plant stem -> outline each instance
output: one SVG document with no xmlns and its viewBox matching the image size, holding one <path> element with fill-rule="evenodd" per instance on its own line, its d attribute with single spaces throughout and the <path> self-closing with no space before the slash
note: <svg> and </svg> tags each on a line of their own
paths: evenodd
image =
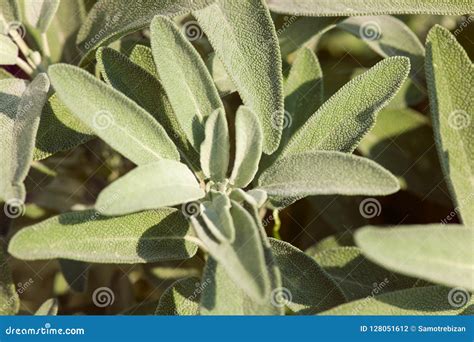
<svg viewBox="0 0 474 342">
<path fill-rule="evenodd" d="M 29 64 L 24 61 L 19 57 L 17 57 L 16 64 L 19 68 L 21 68 L 24 72 L 30 76 L 32 75 L 34 71 L 30 66 Z"/>
<path fill-rule="evenodd" d="M 41 39 L 44 56 L 49 62 L 51 55 L 48 39 L 46 33 L 41 33 Z"/>
<path fill-rule="evenodd" d="M 272 213 L 273 221 L 274 219 L 273 233 L 273 237 L 276 239 L 281 240 L 281 237 L 279 232 L 281 227 L 281 221 L 279 217 L 279 213 L 278 209 L 274 209 Z"/>
<path fill-rule="evenodd" d="M 32 51 L 28 46 L 23 39 L 18 33 L 16 30 L 13 29 L 9 31 L 9 34 L 14 42 L 15 42 L 24 56 L 29 65 L 34 69 L 36 67 L 35 63 L 31 60 L 30 55 Z"/>
</svg>

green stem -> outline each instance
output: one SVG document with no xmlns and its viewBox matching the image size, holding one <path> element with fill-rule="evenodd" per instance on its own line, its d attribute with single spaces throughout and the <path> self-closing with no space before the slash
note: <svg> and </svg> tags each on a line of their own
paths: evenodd
<svg viewBox="0 0 474 342">
<path fill-rule="evenodd" d="M 280 231 L 279 233 L 281 226 L 281 221 L 279 217 L 279 213 L 278 209 L 274 209 L 272 213 L 273 221 L 274 219 L 273 233 L 273 237 L 276 239 L 281 240 Z"/>
</svg>

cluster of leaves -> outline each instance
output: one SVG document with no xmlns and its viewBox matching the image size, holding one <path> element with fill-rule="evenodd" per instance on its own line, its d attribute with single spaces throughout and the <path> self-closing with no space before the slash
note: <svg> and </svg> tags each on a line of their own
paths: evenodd
<svg viewBox="0 0 474 342">
<path fill-rule="evenodd" d="M 451 33 L 439 25 L 431 29 L 424 48 L 414 33 L 401 21 L 391 16 L 369 16 L 383 14 L 465 14 L 473 11 L 471 1 L 408 1 L 395 7 L 389 2 L 322 1 L 238 0 L 161 1 L 143 0 L 131 8 L 126 0 L 100 0 L 91 8 L 76 37 L 83 58 L 75 67 L 64 42 L 62 51 L 51 53 L 48 36 L 60 32 L 60 24 L 50 27 L 57 10 L 68 11 L 64 2 L 43 0 L 21 6 L 14 0 L 0 1 L 2 25 L 25 18 L 29 34 L 41 52 L 29 48 L 17 31 L 9 29 L 0 38 L 0 64 L 16 65 L 32 78 L 31 83 L 8 74 L 0 82 L 0 123 L 2 147 L 0 193 L 6 213 L 20 209 L 26 199 L 25 180 L 29 172 L 44 165 L 38 161 L 72 149 L 96 137 L 137 166 L 101 190 L 93 206 L 65 212 L 19 230 L 9 241 L 8 252 L 19 260 L 59 259 L 66 278 L 80 291 L 86 285 L 74 283 L 89 263 L 114 264 L 146 264 L 191 259 L 200 251 L 206 257 L 202 273 L 177 280 L 160 296 L 156 314 L 406 314 L 456 314 L 472 312 L 471 302 L 450 306 L 447 286 L 474 291 L 473 276 L 474 211 L 473 158 L 474 130 L 471 124 L 453 127 L 453 115 L 470 120 L 474 88 L 472 61 Z M 426 225 L 391 228 L 363 227 L 354 234 L 355 246 L 346 246 L 339 240 L 322 242 L 304 252 L 280 239 L 268 238 L 263 219 L 267 209 L 273 210 L 272 219 L 278 222 L 278 211 L 305 197 L 318 195 L 383 196 L 398 192 L 403 175 L 377 154 L 373 142 L 428 125 L 425 117 L 407 106 L 421 102 L 426 81 L 439 160 L 463 225 Z M 315 52 L 307 46 L 335 27 L 363 39 L 383 60 L 354 78 L 329 97 L 323 87 L 323 72 Z M 206 54 L 187 37 L 174 18 L 191 14 L 205 34 L 212 53 Z M 9 271 L 3 263 L 2 313 L 16 314 L 20 308 Z M 271 12 L 303 16 L 278 35 Z M 135 41 L 126 53 L 115 45 L 123 36 L 146 29 L 143 45 Z M 434 188 L 414 176 L 405 178 L 409 188 L 424 195 Z M 50 299 L 40 307 L 37 314 L 56 314 L 58 302 Z M 375 39 L 365 39 L 365 23 L 375 23 L 382 33 Z M 390 282 L 390 290 L 374 296 L 373 283 Z M 239 105 L 231 106 L 227 98 L 239 95 Z M 78 0 L 71 6 L 88 7 Z M 352 154 L 358 147 L 363 157 Z M 392 125 L 398 115 L 399 126 Z"/>
</svg>

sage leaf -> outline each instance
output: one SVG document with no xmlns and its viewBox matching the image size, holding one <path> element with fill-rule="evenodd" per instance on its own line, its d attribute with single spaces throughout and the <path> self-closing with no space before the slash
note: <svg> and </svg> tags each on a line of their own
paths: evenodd
<svg viewBox="0 0 474 342">
<path fill-rule="evenodd" d="M 409 0 L 402 3 L 385 0 L 374 0 L 366 1 L 362 3 L 357 0 L 308 0 L 304 1 L 296 0 L 268 0 L 268 5 L 273 12 L 297 15 L 316 16 L 343 16 L 394 14 L 422 14 L 445 15 L 460 15 L 474 12 L 474 5 L 468 0 L 449 0 L 441 2 L 436 0 L 427 0 L 417 1 Z"/>
<path fill-rule="evenodd" d="M 235 126 L 236 143 L 235 152 L 235 158 L 232 173 L 230 177 L 229 182 L 237 187 L 244 188 L 252 181 L 258 169 L 258 165 L 262 154 L 263 138 L 262 128 L 256 115 L 247 107 L 241 106 L 236 113 Z"/>
<path fill-rule="evenodd" d="M 283 95 L 282 86 L 281 59 L 276 34 L 270 14 L 263 0 L 251 1 L 235 1 L 217 0 L 216 2 L 202 9 L 193 12 L 203 30 L 236 87 L 244 102 L 258 117 L 262 125 L 264 137 L 263 148 L 264 153 L 270 154 L 277 149 L 281 136 L 283 113 Z"/>
<path fill-rule="evenodd" d="M 55 64 L 48 69 L 54 87 L 60 99 L 72 112 L 101 138 L 113 148 L 138 165 L 153 162 L 163 158 L 179 160 L 179 153 L 164 129 L 154 120 L 152 116 L 120 92 L 106 85 L 85 71 L 77 67 L 63 64 Z M 78 97 L 78 86 L 82 92 Z"/>
<path fill-rule="evenodd" d="M 17 45 L 7 36 L 0 34 L 0 65 L 14 65 L 17 63 L 18 53 L 19 50 Z"/>
<path fill-rule="evenodd" d="M 270 239 L 272 250 L 281 272 L 282 278 L 282 288 L 276 291 L 273 298 L 278 305 L 286 305 L 293 311 L 299 314 L 314 314 L 346 302 L 345 296 L 341 289 L 333 279 L 310 257 L 295 247 L 288 243 L 280 240 Z M 282 301 L 277 301 L 280 296 Z"/>
<path fill-rule="evenodd" d="M 198 155 L 186 138 L 185 134 L 181 128 L 167 96 L 160 82 L 155 76 L 136 64 L 132 62 L 124 55 L 110 48 L 98 48 L 97 55 L 98 67 L 104 78 L 109 84 L 135 102 L 153 116 L 163 127 L 169 134 L 171 138 L 182 155 L 195 169 L 199 169 L 199 159 Z"/>
<path fill-rule="evenodd" d="M 232 80 L 229 76 L 224 66 L 215 53 L 210 53 L 206 61 L 206 65 L 215 83 L 221 97 L 221 98 L 234 92 L 237 90 Z"/>
<path fill-rule="evenodd" d="M 205 193 L 200 187 L 194 175 L 186 165 L 172 160 L 161 160 L 157 162 L 145 165 L 139 166 L 114 182 L 106 188 L 100 193 L 95 206 L 98 211 L 105 215 L 121 215 L 149 209 L 154 209 L 162 207 L 175 205 L 196 200 L 204 197 Z"/>
<path fill-rule="evenodd" d="M 0 247 L 0 301 L 2 304 L 0 307 L 0 315 L 15 315 L 19 310 L 20 306 L 20 302 L 19 297 L 12 279 L 11 271 L 9 265 L 6 252 L 4 250 L 3 242 Z"/>
<path fill-rule="evenodd" d="M 362 254 L 359 248 L 355 247 L 334 247 L 314 254 L 313 256 L 316 261 L 331 277 L 342 289 L 349 301 L 355 300 L 376 294 L 378 295 L 385 293 L 412 287 L 417 284 L 417 279 L 404 276 L 400 274 L 396 274 L 369 261 Z"/>
<path fill-rule="evenodd" d="M 332 150 L 344 152 L 352 152 L 366 133 L 371 129 L 374 124 L 376 115 L 394 96 L 400 88 L 408 74 L 410 66 L 408 58 L 404 57 L 392 57 L 381 61 L 364 74 L 350 81 L 320 107 L 305 123 L 290 140 L 282 152 L 282 157 L 299 152 L 319 150 Z"/>
<path fill-rule="evenodd" d="M 384 315 L 388 316 L 395 315 L 411 316 L 418 315 L 424 316 L 431 315 L 457 315 L 464 314 L 474 302 L 474 298 L 466 301 L 466 304 L 459 307 L 453 306 L 450 302 L 450 289 L 439 286 L 430 286 L 426 287 L 411 288 L 368 297 L 339 306 L 322 313 L 322 315 Z"/>
<path fill-rule="evenodd" d="M 151 48 L 143 45 L 137 44 L 133 48 L 129 56 L 130 60 L 135 64 L 141 67 L 149 73 L 157 78 L 159 78 L 156 70 L 156 66 L 154 62 L 153 55 Z"/>
<path fill-rule="evenodd" d="M 411 109 L 388 110 L 384 109 L 378 115 L 376 126 L 363 138 L 357 149 L 364 155 L 386 168 L 398 178 L 403 189 L 416 194 L 424 198 L 429 198 L 441 204 L 451 205 L 445 184 L 434 144 L 432 128 L 429 120 L 426 116 Z"/>
<path fill-rule="evenodd" d="M 426 73 L 435 140 L 443 171 L 447 179 L 449 188 L 454 202 L 459 209 L 462 220 L 466 225 L 474 225 L 474 127 L 472 113 L 474 106 L 474 66 L 467 54 L 449 31 L 439 26 L 435 26 L 430 32 L 427 39 Z"/>
<path fill-rule="evenodd" d="M 265 190 L 269 195 L 299 198 L 311 195 L 333 194 L 350 195 L 385 195 L 393 193 L 399 190 L 398 182 L 392 174 L 377 164 L 367 159 L 338 152 L 321 151 L 297 154 L 280 159 L 262 173 L 258 181 L 259 188 Z"/>
<path fill-rule="evenodd" d="M 205 138 L 201 145 L 200 154 L 201 167 L 206 177 L 209 178 L 215 182 L 222 182 L 226 178 L 229 162 L 230 145 L 228 127 L 225 111 L 220 109 L 213 112 L 207 119 L 205 125 Z"/>
<path fill-rule="evenodd" d="M 168 97 L 177 119 L 191 144 L 192 144 L 198 152 L 204 137 L 203 121 L 217 109 L 223 109 L 223 105 L 210 75 L 202 59 L 190 42 L 171 20 L 162 16 L 156 16 L 151 23 L 151 43 L 154 59 L 159 77 Z"/>
<path fill-rule="evenodd" d="M 51 218 L 23 229 L 14 235 L 9 244 L 9 253 L 17 258 L 25 260 L 35 260 L 61 258 L 94 263 L 124 263 L 129 264 L 153 262 L 167 260 L 178 260 L 192 257 L 197 252 L 197 246 L 188 240 L 190 228 L 186 220 L 178 210 L 169 208 L 158 209 L 119 217 L 105 217 L 93 210 L 65 213 Z"/>
<path fill-rule="evenodd" d="M 474 292 L 474 285 L 472 281 L 472 276 L 474 268 L 474 235 L 471 227 L 465 227 L 458 225 L 451 225 L 447 226 L 433 224 L 429 225 L 397 227 L 389 229 L 379 229 L 369 226 L 355 232 L 355 241 L 368 259 L 390 270 L 411 276 L 417 277 L 440 284 L 455 287 L 462 287 Z"/>
<path fill-rule="evenodd" d="M 46 32 L 54 17 L 59 6 L 60 0 L 37 0 L 33 1 L 30 1 L 26 3 L 24 8 L 25 16 L 29 24 L 40 31 L 42 33 Z"/>
<path fill-rule="evenodd" d="M 241 205 L 236 202 L 232 201 L 231 214 L 234 222 L 235 230 L 235 240 L 231 243 L 227 242 L 218 242 L 212 237 L 212 233 L 194 217 L 190 217 L 191 221 L 199 239 L 203 242 L 210 254 L 225 270 L 230 279 L 246 293 L 251 298 L 261 304 L 269 294 L 270 282 L 268 272 L 266 268 L 264 252 L 258 228 L 253 218 Z"/>
<path fill-rule="evenodd" d="M 175 282 L 168 288 L 165 291 L 161 296 L 155 312 L 156 315 L 177 315 L 181 316 L 190 315 L 199 315 L 199 303 L 200 295 L 205 285 L 200 283 L 199 279 L 194 277 L 187 277 L 189 278 L 180 279 Z"/>
<path fill-rule="evenodd" d="M 37 133 L 36 138 L 35 148 L 33 156 L 33 160 L 42 160 L 58 152 L 69 150 L 90 140 L 94 137 L 93 132 L 68 109 L 59 99 L 56 93 L 49 97 L 43 108 Z"/>
<path fill-rule="evenodd" d="M 43 73 L 41 73 L 24 89 L 24 83 L 11 80 L 6 80 L 2 81 L 2 85 L 10 85 L 13 89 L 1 94 L 5 99 L 0 108 L 0 135 L 2 138 L 2 155 L 4 159 L 0 168 L 0 197 L 7 202 L 9 200 L 21 202 L 25 200 L 25 188 L 23 183 L 27 175 L 32 159 L 36 134 L 40 119 L 41 111 L 46 100 L 48 90 L 50 85 L 48 77 Z M 15 95 L 22 96 L 19 100 Z"/>
<path fill-rule="evenodd" d="M 58 300 L 55 298 L 51 298 L 43 302 L 40 306 L 35 313 L 36 316 L 56 316 L 58 312 Z"/>
<path fill-rule="evenodd" d="M 172 17 L 185 14 L 213 2 L 215 0 L 166 0 L 158 2 L 154 0 L 145 0 L 138 2 L 131 6 L 129 0 L 99 0 L 93 7 L 88 14 L 87 18 L 80 30 L 77 39 L 78 45 L 81 51 L 88 53 L 127 34 L 147 27 L 155 15 L 164 15 Z"/>
<path fill-rule="evenodd" d="M 383 57 L 400 56 L 405 56 L 409 58 L 412 70 L 411 71 L 412 79 L 419 79 L 423 77 L 424 62 L 425 50 L 418 38 L 411 30 L 411 29 L 400 20 L 391 16 L 383 15 L 385 16 L 355 16 L 347 18 L 337 24 L 338 27 L 360 38 L 374 51 Z"/>
<path fill-rule="evenodd" d="M 0 17 L 0 32 L 6 35 L 9 27 L 9 24 L 16 21 L 19 21 L 20 17 L 20 12 L 17 0 L 0 0 L 0 6 L 1 10 Z"/>
<path fill-rule="evenodd" d="M 232 217 L 230 212 L 231 204 L 229 197 L 223 193 L 213 192 L 212 195 L 212 201 L 207 201 L 203 203 L 204 209 L 201 214 L 204 221 L 207 227 L 217 240 L 232 243 L 235 239 L 235 229 Z"/>
<path fill-rule="evenodd" d="M 257 302 L 247 295 L 228 275 L 224 267 L 213 258 L 209 257 L 206 264 L 202 278 L 202 289 L 200 305 L 200 315 L 283 315 L 282 307 L 273 304 L 270 297 L 262 302 Z"/>
<path fill-rule="evenodd" d="M 88 276 L 90 265 L 86 263 L 74 260 L 60 259 L 59 262 L 63 276 L 72 290 L 78 292 L 84 292 L 86 289 Z"/>
</svg>

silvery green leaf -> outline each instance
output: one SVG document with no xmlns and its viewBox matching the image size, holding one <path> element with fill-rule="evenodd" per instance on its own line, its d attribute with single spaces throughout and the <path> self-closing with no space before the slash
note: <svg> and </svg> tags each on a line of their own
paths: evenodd
<svg viewBox="0 0 474 342">
<path fill-rule="evenodd" d="M 466 292 L 454 293 L 462 301 L 460 305 L 453 301 L 453 292 L 448 288 L 437 286 L 428 286 L 401 290 L 368 297 L 347 303 L 322 313 L 322 315 L 382 315 L 391 316 L 395 315 L 412 316 L 419 315 L 421 316 L 434 315 L 440 316 L 447 315 L 473 314 L 472 306 L 474 303 L 474 297 L 469 300 L 469 293 Z M 464 298 L 467 298 L 462 306 Z"/>
<path fill-rule="evenodd" d="M 283 112 L 283 102 L 281 60 L 275 29 L 269 12 L 263 0 L 251 1 L 235 1 L 219 0 L 203 9 L 193 12 L 203 30 L 236 87 L 243 101 L 258 117 L 262 125 L 264 137 L 263 151 L 268 154 L 274 152 L 278 147 L 281 135 Z"/>
<path fill-rule="evenodd" d="M 0 107 L 0 135 L 2 138 L 2 155 L 3 159 L 0 169 L 1 182 L 0 187 L 0 197 L 6 201 L 11 200 L 15 200 L 21 202 L 25 200 L 25 188 L 23 183 L 26 177 L 32 161 L 35 139 L 40 119 L 41 111 L 46 100 L 48 91 L 50 84 L 48 77 L 44 73 L 40 73 L 26 88 L 24 83 L 13 80 L 7 80 L 1 81 L 0 88 L 9 87 L 13 87 L 1 92 L 0 96 L 5 98 Z M 17 96 L 21 96 L 18 100 Z"/>
<path fill-rule="evenodd" d="M 124 55 L 110 48 L 99 48 L 96 55 L 97 57 L 98 67 L 106 82 L 135 102 L 153 116 L 163 127 L 168 133 L 182 155 L 195 169 L 199 169 L 199 156 L 187 140 L 185 134 L 181 128 L 168 98 L 159 80 L 152 74 L 133 62 Z M 141 63 L 146 63 L 142 59 Z"/>
<path fill-rule="evenodd" d="M 201 213 L 203 219 L 207 227 L 217 240 L 232 243 L 235 239 L 235 229 L 233 220 L 230 212 L 231 204 L 229 197 L 223 193 L 217 192 L 213 192 L 211 196 L 212 197 L 211 201 L 207 201 L 203 203 L 203 210 Z"/>
<path fill-rule="evenodd" d="M 133 48 L 129 56 L 130 60 L 135 64 L 141 67 L 145 70 L 150 74 L 158 78 L 158 75 L 156 70 L 156 66 L 154 62 L 153 55 L 151 48 L 143 45 L 137 44 Z"/>
<path fill-rule="evenodd" d="M 307 0 L 303 1 L 299 0 L 267 0 L 270 9 L 275 12 L 297 15 L 314 16 L 344 16 L 394 14 L 423 14 L 446 15 L 460 15 L 474 12 L 474 6 L 470 0 L 448 0 L 444 1 L 432 0 L 425 0 L 419 1 L 411 0 L 400 2 L 396 2 L 389 0 L 371 0 L 362 2 L 358 0 Z"/>
<path fill-rule="evenodd" d="M 154 209 L 193 201 L 204 197 L 205 193 L 200 187 L 194 175 L 187 166 L 177 161 L 167 160 L 164 159 L 157 162 L 140 166 L 137 167 L 105 188 L 99 195 L 95 206 L 98 211 L 105 215 L 121 215 L 149 209 Z"/>
<path fill-rule="evenodd" d="M 200 315 L 283 315 L 283 308 L 272 304 L 270 297 L 261 303 L 254 300 L 247 295 L 228 275 L 224 267 L 210 256 L 207 260 L 202 277 L 202 285 L 203 290 L 201 294 L 200 311 Z"/>
<path fill-rule="evenodd" d="M 355 243 L 353 240 L 353 235 L 350 233 L 345 232 L 339 233 L 324 238 L 316 243 L 305 250 L 305 253 L 313 257 L 320 253 L 323 253 L 327 251 L 332 249 L 336 249 L 340 247 L 354 247 Z"/>
<path fill-rule="evenodd" d="M 61 267 L 62 274 L 71 289 L 77 292 L 84 292 L 86 289 L 90 265 L 87 263 L 73 260 L 61 259 L 60 258 L 59 263 Z"/>
<path fill-rule="evenodd" d="M 318 109 L 295 134 L 290 140 L 282 152 L 282 156 L 308 151 L 321 150 L 332 150 L 344 152 L 352 152 L 366 133 L 371 129 L 374 124 L 376 115 L 395 95 L 407 77 L 410 66 L 408 58 L 404 57 L 391 57 L 380 62 L 365 73 L 347 83 Z"/>
<path fill-rule="evenodd" d="M 9 25 L 14 22 L 18 22 L 20 18 L 20 12 L 17 0 L 0 0 L 0 7 L 1 11 L 0 16 L 0 34 L 7 34 L 8 29 L 11 28 Z"/>
<path fill-rule="evenodd" d="M 3 242 L 0 248 L 0 301 L 3 305 L 0 305 L 0 315 L 15 315 L 19 310 L 20 306 L 20 302 L 19 297 L 12 279 L 12 275 L 7 258 L 7 254 L 4 250 Z"/>
<path fill-rule="evenodd" d="M 235 154 L 235 158 L 232 173 L 230 177 L 229 182 L 239 188 L 245 188 L 253 179 L 258 169 L 258 165 L 262 154 L 263 136 L 262 128 L 256 115 L 247 107 L 241 106 L 236 113 L 235 126 L 235 137 L 236 141 Z"/>
<path fill-rule="evenodd" d="M 355 240 L 357 244 L 368 259 L 392 271 L 423 279 L 444 285 L 455 287 L 462 287 L 474 292 L 474 285 L 472 277 L 474 268 L 474 240 L 473 227 L 466 227 L 458 225 L 433 225 L 405 226 L 388 229 L 384 229 L 372 227 L 366 227 L 359 230 L 355 233 Z"/>
<path fill-rule="evenodd" d="M 199 278 L 189 277 L 188 278 L 180 279 L 176 281 L 168 288 L 165 291 L 161 296 L 154 315 L 177 315 L 181 316 L 190 315 L 199 315 L 199 305 L 200 295 L 206 285 L 207 284 L 200 284 Z"/>
<path fill-rule="evenodd" d="M 312 255 L 316 261 L 331 277 L 342 289 L 349 301 L 358 299 L 373 295 L 377 295 L 398 290 L 412 287 L 417 283 L 417 279 L 408 277 L 392 272 L 373 263 L 365 258 L 358 247 L 333 247 Z"/>
<path fill-rule="evenodd" d="M 134 102 L 118 91 L 100 81 L 85 71 L 77 67 L 63 64 L 57 64 L 49 67 L 49 75 L 60 100 L 82 121 L 100 137 L 113 148 L 138 165 L 154 162 L 163 158 L 178 160 L 179 154 L 175 146 L 161 125 L 156 122 L 153 117 Z"/>
<path fill-rule="evenodd" d="M 36 144 L 33 157 L 34 161 L 44 159 L 58 152 L 69 150 L 90 140 L 94 137 L 93 132 L 68 109 L 58 98 L 57 94 L 52 94 L 44 105 L 36 138 Z"/>
<path fill-rule="evenodd" d="M 223 97 L 232 93 L 237 90 L 232 80 L 229 76 L 224 66 L 215 53 L 210 53 L 207 60 L 206 59 L 206 64 L 219 92 L 220 96 Z"/>
<path fill-rule="evenodd" d="M 182 15 L 213 2 L 215 0 L 164 0 L 160 1 L 152 0 L 144 0 L 135 3 L 131 6 L 129 0 L 99 0 L 90 11 L 86 20 L 80 30 L 77 40 L 79 48 L 84 52 L 90 52 L 101 46 L 118 39 L 126 34 L 140 30 L 148 26 L 150 22 L 155 15 L 164 15 L 172 17 Z"/>
<path fill-rule="evenodd" d="M 344 294 L 338 284 L 310 257 L 295 247 L 288 243 L 280 240 L 270 239 L 272 250 L 281 272 L 283 288 L 275 290 L 273 298 L 276 305 L 288 306 L 293 311 L 300 314 L 313 314 L 336 306 L 347 302 Z"/>
<path fill-rule="evenodd" d="M 0 34 L 0 65 L 14 65 L 17 63 L 18 53 L 19 50 L 17 45 L 7 36 Z"/>
<path fill-rule="evenodd" d="M 410 59 L 411 67 L 411 74 L 413 79 L 418 79 L 423 78 L 423 74 L 425 50 L 418 38 L 409 27 L 400 20 L 394 17 L 385 15 L 386 16 L 355 16 L 347 18 L 338 23 L 337 27 L 347 31 L 360 38 L 367 43 L 370 48 L 383 57 L 400 56 L 405 56 Z"/>
<path fill-rule="evenodd" d="M 228 126 L 225 111 L 222 109 L 217 109 L 207 119 L 205 123 L 205 138 L 200 147 L 200 155 L 201 167 L 206 177 L 209 178 L 215 182 L 221 182 L 225 180 L 227 173 L 229 162 L 230 144 Z"/>
<path fill-rule="evenodd" d="M 280 148 L 284 147 L 288 140 L 300 129 L 316 110 L 320 107 L 323 102 L 323 77 L 321 68 L 318 60 L 314 52 L 307 48 L 302 48 L 297 54 L 284 85 L 285 97 L 285 109 L 284 128 L 282 136 L 282 140 Z"/>
<path fill-rule="evenodd" d="M 447 179 L 451 194 L 454 202 L 459 209 L 462 220 L 465 224 L 474 225 L 474 126 L 473 122 L 474 94 L 474 66 L 466 52 L 449 31 L 439 26 L 435 26 L 429 33 L 427 40 L 426 76 L 427 80 L 435 139 L 443 171 Z"/>
<path fill-rule="evenodd" d="M 204 138 L 204 119 L 218 109 L 223 109 L 223 105 L 212 79 L 201 57 L 188 39 L 170 19 L 162 16 L 156 16 L 151 23 L 151 44 L 158 75 L 179 123 L 194 148 L 198 151 Z"/>
<path fill-rule="evenodd" d="M 258 182 L 259 188 L 265 190 L 269 195 L 299 198 L 311 195 L 333 194 L 352 195 L 385 195 L 393 193 L 399 190 L 399 183 L 392 174 L 377 164 L 367 159 L 339 152 L 320 151 L 297 154 L 280 159 L 262 173 Z"/>
<path fill-rule="evenodd" d="M 46 32 L 53 19 L 60 4 L 60 0 L 35 0 L 33 1 L 26 1 L 24 8 L 24 14 L 29 24 L 40 31 L 42 33 Z"/>
<path fill-rule="evenodd" d="M 253 189 L 246 191 L 239 188 L 234 188 L 230 194 L 230 198 L 238 202 L 246 202 L 252 206 L 259 208 L 263 206 L 268 198 L 267 194 L 264 190 L 258 189 Z"/>
<path fill-rule="evenodd" d="M 58 312 L 58 300 L 55 298 L 51 298 L 43 302 L 40 306 L 35 313 L 36 316 L 56 316 Z"/>
<path fill-rule="evenodd" d="M 201 224 L 197 218 L 191 216 L 191 220 L 198 237 L 204 243 L 210 254 L 223 268 L 232 281 L 244 291 L 249 297 L 258 302 L 262 303 L 269 294 L 270 281 L 268 272 L 265 261 L 265 257 L 260 234 L 256 223 L 253 218 L 241 205 L 232 200 L 231 214 L 234 222 L 235 232 L 235 238 L 233 242 L 218 242 L 212 237 L 212 233 L 206 227 Z"/>
<path fill-rule="evenodd" d="M 125 263 L 129 264 L 153 262 L 167 260 L 178 260 L 192 257 L 197 252 L 197 246 L 188 240 L 191 233 L 189 225 L 184 217 L 177 209 L 163 208 L 158 210 L 149 211 L 118 217 L 105 217 L 93 210 L 65 213 L 54 217 L 20 230 L 11 240 L 9 246 L 9 253 L 19 259 L 28 260 L 54 259 L 59 258 L 98 263 Z"/>
<path fill-rule="evenodd" d="M 376 125 L 359 144 L 358 149 L 364 156 L 373 160 L 387 169 L 399 178 L 401 187 L 424 198 L 429 198 L 441 204 L 451 205 L 449 197 L 447 193 L 434 144 L 432 128 L 428 117 L 410 109 L 389 110 L 385 109 L 378 114 Z"/>
</svg>

